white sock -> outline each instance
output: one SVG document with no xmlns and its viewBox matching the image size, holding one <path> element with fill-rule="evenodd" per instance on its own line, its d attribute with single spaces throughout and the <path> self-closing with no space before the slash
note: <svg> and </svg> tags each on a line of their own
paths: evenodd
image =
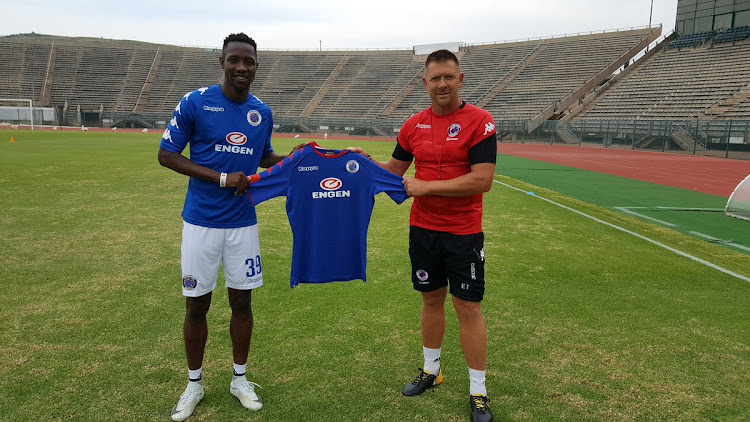
<svg viewBox="0 0 750 422">
<path fill-rule="evenodd" d="M 486 371 L 475 370 L 471 368 L 468 368 L 470 380 L 470 395 L 481 395 L 486 396 L 487 394 L 485 384 L 485 379 Z"/>
<path fill-rule="evenodd" d="M 188 369 L 189 381 L 192 382 L 201 382 L 202 378 L 202 367 L 199 368 L 194 370 Z"/>
<path fill-rule="evenodd" d="M 424 363 L 424 371 L 436 376 L 439 374 L 440 364 L 441 348 L 434 349 L 425 347 L 423 347 Z"/>
<path fill-rule="evenodd" d="M 246 368 L 247 364 L 240 365 L 233 362 L 233 366 L 234 376 L 244 376 L 246 372 Z"/>
</svg>

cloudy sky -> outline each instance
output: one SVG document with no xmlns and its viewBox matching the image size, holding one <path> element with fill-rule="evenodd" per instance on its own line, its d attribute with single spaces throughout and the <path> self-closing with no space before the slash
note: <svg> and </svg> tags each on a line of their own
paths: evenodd
<svg viewBox="0 0 750 422">
<path fill-rule="evenodd" d="M 245 0 L 199 1 L 132 0 L 121 2 L 94 0 L 24 0 L 4 3 L 0 35 L 35 32 L 44 34 L 124 39 L 190 46 L 219 47 L 224 37 L 231 32 L 244 32 L 257 40 L 260 49 L 327 49 L 410 48 L 415 45 L 448 42 L 475 43 L 545 37 L 556 35 L 634 27 L 648 25 L 652 0 L 421 0 L 382 0 L 318 1 L 282 0 L 258 2 Z M 677 0 L 653 0 L 653 24 L 663 23 L 664 34 L 674 28 Z"/>
</svg>

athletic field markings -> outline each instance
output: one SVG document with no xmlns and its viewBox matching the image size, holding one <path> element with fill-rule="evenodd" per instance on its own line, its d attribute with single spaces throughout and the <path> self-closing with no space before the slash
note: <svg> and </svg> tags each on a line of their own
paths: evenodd
<svg viewBox="0 0 750 422">
<path fill-rule="evenodd" d="M 636 216 L 640 218 L 648 220 L 670 227 L 677 227 L 677 225 L 672 223 L 661 220 L 633 211 L 633 209 L 648 209 L 645 207 L 612 207 L 615 209 L 628 214 Z"/>
<path fill-rule="evenodd" d="M 740 249 L 750 253 L 750 248 L 735 243 L 730 240 L 722 240 L 706 234 L 694 231 L 690 231 L 689 233 L 707 240 L 714 243 L 720 243 Z"/>
<path fill-rule="evenodd" d="M 546 198 L 537 195 L 533 193 L 493 179 L 493 182 L 523 193 L 530 195 L 557 206 L 597 222 L 633 236 L 648 242 L 684 257 L 744 281 L 750 283 L 750 278 L 734 272 L 702 259 L 676 249 L 657 241 L 632 231 L 608 222 L 575 209 Z"/>
<path fill-rule="evenodd" d="M 725 209 L 711 208 L 695 208 L 673 207 L 613 207 L 613 209 L 619 210 L 619 211 L 669 227 L 674 228 L 678 227 L 678 225 L 642 214 L 632 210 L 648 210 L 671 211 L 687 211 L 710 212 L 723 212 Z M 689 231 L 688 233 L 714 243 L 720 243 L 727 246 L 742 250 L 744 252 L 750 252 L 750 248 L 733 242 L 730 240 L 719 239 L 709 235 L 695 231 Z"/>
</svg>

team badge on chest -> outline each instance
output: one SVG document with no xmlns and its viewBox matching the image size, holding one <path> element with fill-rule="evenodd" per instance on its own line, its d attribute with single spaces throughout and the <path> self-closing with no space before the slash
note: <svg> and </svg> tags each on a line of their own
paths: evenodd
<svg viewBox="0 0 750 422">
<path fill-rule="evenodd" d="M 461 131 L 461 127 L 459 124 L 455 123 L 448 128 L 448 136 L 453 138 L 457 136 L 460 132 Z"/>
<path fill-rule="evenodd" d="M 359 163 L 355 160 L 349 160 L 346 164 L 346 170 L 350 173 L 357 173 L 359 169 Z"/>
<path fill-rule="evenodd" d="M 247 114 L 247 120 L 250 125 L 254 126 L 258 126 L 262 121 L 262 117 L 260 113 L 258 111 L 254 110 L 250 110 Z"/>
</svg>

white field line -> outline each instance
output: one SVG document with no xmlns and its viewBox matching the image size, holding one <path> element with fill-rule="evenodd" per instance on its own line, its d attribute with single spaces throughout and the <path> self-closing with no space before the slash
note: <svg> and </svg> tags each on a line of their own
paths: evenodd
<svg viewBox="0 0 750 422">
<path fill-rule="evenodd" d="M 613 208 L 622 212 L 636 216 L 640 218 L 648 220 L 670 227 L 677 227 L 677 225 L 672 223 L 661 220 L 632 211 L 632 209 L 637 207 L 615 207 Z M 639 209 L 642 208 L 647 208 L 645 207 L 638 207 Z"/>
<path fill-rule="evenodd" d="M 631 235 L 660 247 L 679 255 L 739 279 L 750 283 L 750 278 L 734 272 L 702 259 L 678 250 L 669 246 L 639 234 L 585 213 L 543 197 L 534 194 L 508 184 L 496 180 L 492 180 L 496 183 L 526 194 L 530 195 L 557 206 L 587 218 L 615 229 Z"/>
<path fill-rule="evenodd" d="M 688 232 L 694 235 L 708 240 L 714 242 L 720 243 L 750 252 L 750 248 L 742 245 L 737 244 L 733 242 L 716 238 L 712 236 L 702 233 L 694 231 Z"/>
</svg>

